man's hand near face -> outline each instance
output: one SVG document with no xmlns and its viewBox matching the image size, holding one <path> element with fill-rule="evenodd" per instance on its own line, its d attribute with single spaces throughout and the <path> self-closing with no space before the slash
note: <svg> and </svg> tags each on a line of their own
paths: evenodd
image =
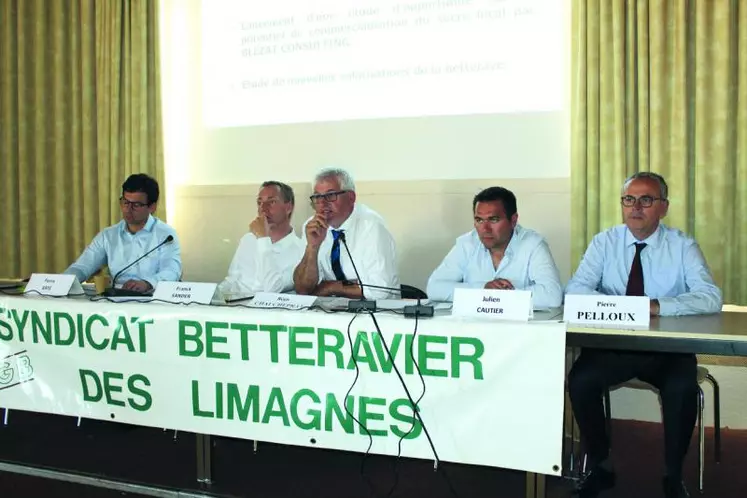
<svg viewBox="0 0 747 498">
<path fill-rule="evenodd" d="M 251 233 L 256 237 L 259 238 L 267 237 L 269 233 L 269 225 L 266 217 L 262 215 L 258 215 L 250 224 L 249 228 Z"/>
<path fill-rule="evenodd" d="M 308 244 L 315 249 L 321 245 L 327 235 L 328 225 L 324 216 L 318 213 L 315 217 L 306 224 L 306 236 Z"/>
</svg>

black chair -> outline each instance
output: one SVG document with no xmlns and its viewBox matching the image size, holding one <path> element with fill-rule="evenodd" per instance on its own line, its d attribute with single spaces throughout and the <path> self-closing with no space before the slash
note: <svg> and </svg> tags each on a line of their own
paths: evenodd
<svg viewBox="0 0 747 498">
<path fill-rule="evenodd" d="M 427 294 L 419 288 L 412 286 L 404 284 L 400 285 L 401 291 L 401 299 L 427 299 Z"/>
</svg>

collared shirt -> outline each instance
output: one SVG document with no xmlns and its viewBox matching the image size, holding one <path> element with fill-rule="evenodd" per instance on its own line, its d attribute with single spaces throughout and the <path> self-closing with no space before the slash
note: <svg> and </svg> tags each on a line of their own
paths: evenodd
<svg viewBox="0 0 747 498">
<path fill-rule="evenodd" d="M 243 236 L 229 267 L 227 278 L 218 286 L 222 293 L 249 295 L 259 292 L 285 292 L 293 289 L 293 271 L 302 258 L 305 247 L 302 240 L 293 231 L 273 244 L 269 236 L 258 238 L 250 232 Z"/>
<path fill-rule="evenodd" d="M 667 316 L 711 313 L 720 312 L 722 305 L 722 292 L 715 284 L 698 245 L 694 240 L 680 231 L 660 224 L 655 232 L 645 240 L 638 241 L 624 223 L 595 235 L 579 266 L 566 288 L 566 294 L 588 294 L 625 295 L 630 270 L 635 253 L 635 242 L 644 242 L 648 245 L 641 252 L 645 295 L 652 299 L 659 299 L 660 315 Z"/>
<path fill-rule="evenodd" d="M 365 286 L 370 285 L 398 289 L 400 285 L 397 268 L 397 261 L 395 241 L 379 214 L 362 204 L 356 203 L 353 212 L 337 230 L 344 230 L 346 242 L 359 273 L 364 296 L 368 299 L 400 298 L 399 293 Z M 318 251 L 318 264 L 319 282 L 327 280 L 336 280 L 331 263 L 331 253 L 333 242 L 333 234 L 331 226 Z M 357 280 L 356 274 L 347 251 L 341 242 L 340 249 L 340 260 L 343 271 L 347 280 Z M 304 223 L 303 242 L 306 246 L 305 223 Z"/>
<path fill-rule="evenodd" d="M 516 290 L 528 290 L 532 292 L 532 305 L 536 308 L 559 307 L 562 302 L 563 290 L 559 276 L 559 272 L 552 256 L 548 245 L 542 236 L 532 230 L 516 225 L 503 257 L 496 270 L 489 251 L 480 240 L 475 229 L 458 237 L 454 246 L 429 278 L 427 292 L 429 299 L 440 301 L 452 301 L 455 288 L 483 288 L 490 281 L 500 278 L 509 280 Z"/>
<path fill-rule="evenodd" d="M 147 281 L 154 289 L 158 281 L 178 281 L 181 276 L 180 246 L 175 230 L 170 226 L 151 215 L 142 229 L 134 233 L 130 233 L 124 220 L 99 232 L 77 260 L 63 272 L 76 275 L 80 281 L 85 281 L 103 266 L 108 265 L 112 279 L 125 267 L 167 239 L 170 234 L 174 240 L 165 244 L 122 273 L 114 284 L 118 286 L 132 279 Z"/>
</svg>

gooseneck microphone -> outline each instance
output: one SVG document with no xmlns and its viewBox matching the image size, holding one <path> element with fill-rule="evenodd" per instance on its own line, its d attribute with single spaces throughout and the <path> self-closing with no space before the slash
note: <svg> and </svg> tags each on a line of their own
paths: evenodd
<svg viewBox="0 0 747 498">
<path fill-rule="evenodd" d="M 116 289 L 115 287 L 117 279 L 121 276 L 123 272 L 130 268 L 142 260 L 161 247 L 173 241 L 174 239 L 173 235 L 168 235 L 164 240 L 153 248 L 142 255 L 120 270 L 114 277 L 110 288 L 106 289 L 104 293 L 105 296 L 135 296 L 142 295 L 142 293 L 123 289 Z"/>
<path fill-rule="evenodd" d="M 422 298 L 418 297 L 411 299 L 417 302 L 416 304 L 406 305 L 403 308 L 403 313 L 406 318 L 426 318 L 433 317 L 435 308 L 429 304 L 422 304 Z M 401 299 L 406 299 L 402 297 L 403 291 L 401 288 L 399 289 L 387 287 L 368 284 L 358 284 L 362 287 L 393 291 L 399 293 Z"/>
<path fill-rule="evenodd" d="M 341 231 L 339 237 L 351 262 L 355 274 L 361 289 L 361 298 L 358 300 L 351 299 L 348 303 L 348 311 L 355 312 L 376 312 L 376 300 L 366 300 L 363 288 L 364 286 L 346 241 L 345 231 Z"/>
</svg>

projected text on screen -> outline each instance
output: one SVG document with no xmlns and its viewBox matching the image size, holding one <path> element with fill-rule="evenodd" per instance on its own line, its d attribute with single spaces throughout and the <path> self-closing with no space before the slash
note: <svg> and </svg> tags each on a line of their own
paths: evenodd
<svg viewBox="0 0 747 498">
<path fill-rule="evenodd" d="M 246 1 L 242 0 L 211 0 L 202 2 L 203 115 L 207 126 L 236 126 L 397 117 L 547 111 L 560 110 L 563 104 L 563 35 L 562 0 L 362 0 L 354 2 L 335 0 L 308 2 L 301 0 Z"/>
</svg>

